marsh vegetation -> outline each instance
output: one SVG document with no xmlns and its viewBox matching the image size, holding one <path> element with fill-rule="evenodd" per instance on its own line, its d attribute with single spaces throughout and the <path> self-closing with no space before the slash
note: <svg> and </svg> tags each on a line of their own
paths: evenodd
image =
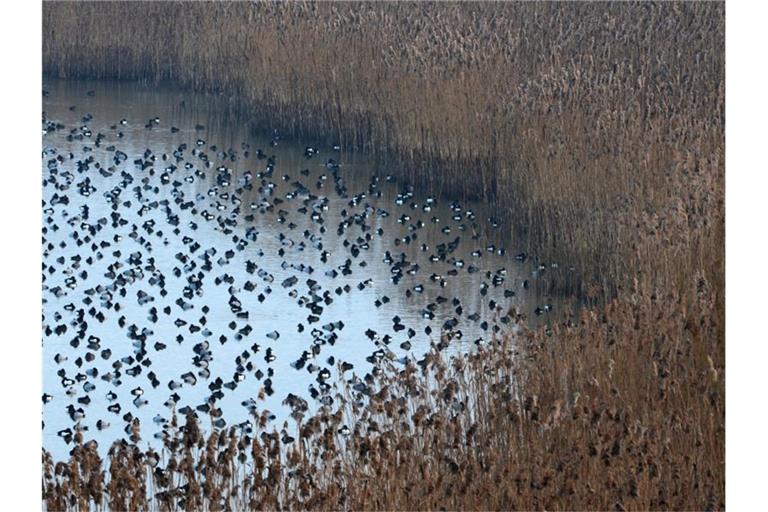
<svg viewBox="0 0 768 512">
<path fill-rule="evenodd" d="M 139 429 L 104 456 L 79 432 L 71 460 L 55 461 L 44 451 L 43 497 L 49 511 L 95 505 L 115 509 L 235 508 L 394 509 L 724 509 L 724 289 L 724 5 L 720 3 L 570 3 L 342 4 L 74 3 L 44 3 L 43 64 L 49 76 L 174 82 L 191 89 L 217 93 L 238 103 L 257 130 L 278 132 L 372 154 L 380 166 L 425 193 L 450 200 L 478 199 L 491 204 L 525 252 L 577 271 L 555 274 L 545 288 L 590 299 L 590 308 L 562 318 L 556 325 L 498 334 L 488 345 L 452 358 L 435 351 L 402 367 L 384 357 L 363 387 L 338 382 L 336 404 L 308 412 L 296 401 L 295 436 L 275 430 L 254 410 L 251 432 L 198 428 L 208 418 L 177 415 L 169 424 L 162 448 L 142 449 Z"/>
</svg>

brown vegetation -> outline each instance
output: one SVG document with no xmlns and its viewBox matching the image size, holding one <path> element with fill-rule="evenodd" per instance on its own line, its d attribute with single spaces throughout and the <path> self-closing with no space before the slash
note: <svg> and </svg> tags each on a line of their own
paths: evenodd
<svg viewBox="0 0 768 512">
<path fill-rule="evenodd" d="M 281 436 L 256 428 L 251 440 L 223 431 L 203 440 L 191 422 L 169 438 L 162 457 L 125 443 L 112 447 L 107 475 L 92 445 L 82 444 L 70 462 L 55 464 L 44 456 L 43 493 L 50 511 L 93 502 L 116 509 L 155 507 L 216 508 L 223 499 L 231 508 L 530 509 L 695 509 L 724 508 L 724 4 L 714 3 L 589 3 L 356 4 L 54 3 L 44 6 L 44 71 L 59 76 L 158 80 L 171 79 L 197 89 L 221 91 L 238 99 L 258 127 L 275 127 L 298 136 L 320 137 L 377 154 L 390 170 L 434 192 L 493 200 L 537 255 L 578 267 L 584 289 L 611 290 L 604 311 L 584 313 L 548 332 L 532 332 L 454 361 L 435 360 L 427 378 L 418 366 L 380 376 L 361 406 L 348 388 L 339 413 L 330 410 L 300 422 L 301 438 L 279 450 Z M 254 456 L 255 471 L 237 458 Z M 348 437 L 338 433 L 344 423 L 354 432 Z"/>
<path fill-rule="evenodd" d="M 44 454 L 43 496 L 49 511 L 98 504 L 114 510 L 371 509 L 395 510 L 472 509 L 712 510 L 724 508 L 724 369 L 715 363 L 722 326 L 707 282 L 702 279 L 691 292 L 692 303 L 671 295 L 639 294 L 609 305 L 604 313 L 585 312 L 552 331 L 528 332 L 517 338 L 506 337 L 467 356 L 446 361 L 436 351 L 398 371 L 387 359 L 382 364 L 384 371 L 355 388 L 343 384 L 334 395 L 336 405 L 305 419 L 302 400 L 291 401 L 300 434 L 293 440 L 269 429 L 264 418 L 255 417 L 253 435 L 242 435 L 234 428 L 205 437 L 191 415 L 181 429 L 171 422 L 162 454 L 121 441 L 110 449 L 107 479 L 94 444 L 78 444 L 70 461 L 55 464 Z"/>
<path fill-rule="evenodd" d="M 44 71 L 60 76 L 157 80 L 171 79 L 196 89 L 221 91 L 242 101 L 255 124 L 392 156 L 387 171 L 400 173 L 438 193 L 475 196 L 497 201 L 536 254 L 546 260 L 564 261 L 582 271 L 589 282 L 628 284 L 627 274 L 643 268 L 680 286 L 679 269 L 704 268 L 710 278 L 720 279 L 722 249 L 721 207 L 724 158 L 724 5 L 715 3 L 626 4 L 469 3 L 271 3 L 143 2 L 77 3 L 56 2 L 44 4 Z M 690 219 L 702 213 L 701 227 Z"/>
</svg>

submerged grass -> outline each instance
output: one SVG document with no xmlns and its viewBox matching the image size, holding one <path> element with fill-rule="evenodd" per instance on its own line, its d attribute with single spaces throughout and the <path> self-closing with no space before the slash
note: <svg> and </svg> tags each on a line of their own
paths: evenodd
<svg viewBox="0 0 768 512">
<path fill-rule="evenodd" d="M 301 437 L 292 442 L 255 421 L 253 435 L 217 431 L 204 439 L 192 418 L 169 435 L 162 455 L 127 442 L 116 444 L 103 462 L 91 444 L 81 442 L 70 461 L 55 463 L 44 453 L 43 495 L 48 509 L 86 508 L 89 502 L 113 509 L 233 508 L 528 509 L 711 509 L 724 508 L 724 4 L 720 3 L 181 3 L 52 3 L 43 8 L 43 71 L 56 76 L 177 81 L 194 89 L 217 91 L 237 99 L 256 125 L 373 152 L 393 172 L 436 194 L 491 200 L 536 255 L 578 268 L 578 281 L 551 283 L 605 298 L 604 307 L 564 321 L 552 330 L 529 332 L 449 362 L 432 355 L 429 363 L 371 377 L 363 395 L 340 382 L 335 408 L 300 422 Z"/>
</svg>

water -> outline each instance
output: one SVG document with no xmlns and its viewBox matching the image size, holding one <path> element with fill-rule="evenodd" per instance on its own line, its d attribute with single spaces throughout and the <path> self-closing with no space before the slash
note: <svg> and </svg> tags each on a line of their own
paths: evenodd
<svg viewBox="0 0 768 512">
<path fill-rule="evenodd" d="M 290 410 L 281 404 L 288 393 L 308 398 L 336 380 L 341 362 L 353 365 L 343 372 L 346 379 L 360 378 L 371 369 L 377 350 L 390 350 L 398 356 L 419 358 L 442 337 L 447 352 L 463 351 L 490 340 L 511 306 L 534 317 L 535 311 L 547 317 L 547 301 L 523 286 L 538 273 L 529 261 L 519 261 L 484 204 L 458 204 L 413 192 L 374 166 L 358 155 L 272 136 L 254 136 L 222 97 L 185 93 L 172 87 L 106 82 L 46 81 L 43 102 L 43 367 L 44 371 L 43 444 L 58 459 L 68 455 L 67 432 L 78 422 L 103 449 L 116 439 L 128 437 L 125 429 L 132 417 L 140 418 L 143 444 L 152 443 L 173 408 L 198 407 L 213 400 L 228 427 L 250 419 L 248 405 L 263 389 L 269 392 L 257 408 L 273 412 L 278 429 Z M 257 158 L 258 148 L 272 158 Z M 307 146 L 319 151 L 307 158 Z"/>
</svg>

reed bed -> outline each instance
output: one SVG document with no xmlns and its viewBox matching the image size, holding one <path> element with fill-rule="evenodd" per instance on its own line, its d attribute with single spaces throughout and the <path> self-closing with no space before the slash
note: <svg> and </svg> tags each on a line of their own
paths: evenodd
<svg viewBox="0 0 768 512">
<path fill-rule="evenodd" d="M 95 442 L 84 442 L 80 433 L 70 461 L 55 463 L 43 452 L 43 498 L 47 509 L 174 510 L 316 509 L 448 510 L 573 509 L 604 510 L 712 510 L 724 508 L 724 369 L 719 346 L 723 327 L 707 281 L 701 278 L 685 297 L 659 296 L 642 292 L 612 303 L 600 314 L 586 310 L 551 330 L 524 331 L 519 337 L 503 337 L 471 354 L 446 361 L 437 350 L 403 367 L 385 357 L 378 370 L 354 382 L 340 382 L 329 394 L 335 403 L 310 416 L 302 399 L 288 397 L 297 426 L 295 439 L 267 424 L 266 413 L 253 416 L 251 433 L 233 428 L 202 435 L 202 418 L 174 418 L 167 428 L 163 450 L 142 449 L 137 426 L 132 439 L 114 443 L 105 462 L 100 459 Z"/>
<path fill-rule="evenodd" d="M 611 294 L 640 268 L 654 273 L 659 285 L 683 286 L 679 271 L 703 266 L 710 279 L 722 279 L 722 215 L 715 203 L 723 197 L 724 151 L 724 3 L 371 3 L 45 2 L 43 12 L 43 70 L 57 76 L 177 81 L 194 89 L 215 91 L 238 99 L 255 126 L 371 151 L 382 159 L 388 172 L 399 174 L 435 193 L 480 198 L 497 203 L 517 239 L 543 260 L 567 262 L 578 270 L 575 287 L 597 285 Z M 707 208 L 704 225 L 692 225 L 690 213 Z M 645 243 L 658 232 L 659 243 Z"/>
<path fill-rule="evenodd" d="M 251 434 L 231 430 L 202 435 L 197 419 L 181 417 L 169 432 L 161 454 L 142 448 L 138 437 L 114 444 L 106 461 L 81 435 L 70 461 L 55 462 L 43 451 L 43 498 L 47 509 L 375 509 L 724 509 L 724 344 L 724 4 L 720 3 L 139 3 L 48 3 L 43 8 L 43 71 L 55 76 L 175 81 L 196 90 L 214 91 L 235 98 L 256 127 L 322 140 L 373 153 L 388 170 L 435 194 L 492 200 L 515 237 L 541 258 L 577 268 L 577 280 L 550 284 L 604 299 L 601 306 L 564 319 L 551 329 L 506 336 L 472 354 L 450 360 L 433 353 L 420 364 L 390 368 L 369 377 L 362 394 L 350 383 L 338 382 L 334 406 L 308 418 L 297 401 L 298 437 L 293 441 L 255 417 Z"/>
</svg>

